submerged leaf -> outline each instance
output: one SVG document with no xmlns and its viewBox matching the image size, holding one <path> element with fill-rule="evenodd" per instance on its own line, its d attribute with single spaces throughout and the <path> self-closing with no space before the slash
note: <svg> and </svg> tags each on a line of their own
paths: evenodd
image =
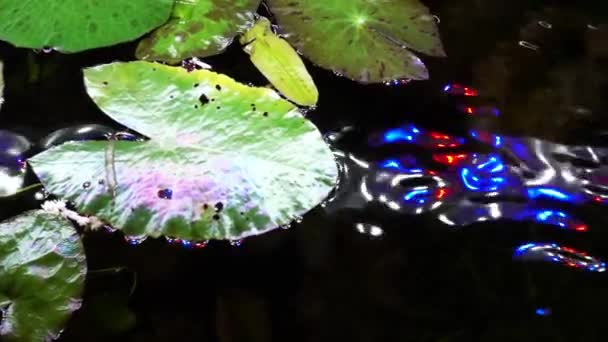
<svg viewBox="0 0 608 342">
<path fill-rule="evenodd" d="M 261 0 L 182 0 L 176 2 L 171 19 L 139 44 L 136 53 L 137 58 L 141 59 L 161 61 L 176 64 L 182 60 L 192 57 L 204 57 L 221 53 L 233 40 L 236 35 L 245 31 L 253 24 L 255 12 Z"/>
<path fill-rule="evenodd" d="M 77 233 L 68 220 L 62 217 L 39 210 L 28 212 L 4 222 L 0 223 L 0 309 L 2 313 L 0 324 L 0 341 L 49 341 L 58 334 L 72 312 L 79 308 L 81 301 L 80 297 L 83 290 L 86 271 L 84 248 Z"/>
<path fill-rule="evenodd" d="M 237 239 L 262 233 L 288 223 L 321 202 L 333 187 L 337 176 L 337 168 L 331 152 L 314 125 L 303 117 L 294 106 L 269 89 L 251 87 L 238 83 L 226 76 L 205 70 L 188 72 L 182 68 L 141 61 L 103 65 L 85 70 L 87 91 L 100 108 L 115 120 L 149 137 L 151 141 L 70 142 L 43 152 L 29 161 L 48 190 L 74 202 L 80 212 L 96 216 L 129 235 L 170 236 L 188 240 Z"/>
<path fill-rule="evenodd" d="M 408 50 L 413 50 L 434 56 L 445 56 L 434 18 L 429 13 L 426 7 L 417 0 L 354 0 L 350 1 L 336 0 L 319 1 L 315 0 L 270 0 L 270 7 L 287 39 L 299 51 L 315 63 L 350 78 L 364 83 L 389 81 L 403 78 L 416 79 L 428 79 L 428 72 L 422 61 Z"/>
<path fill-rule="evenodd" d="M 297 52 L 284 40 L 279 37 L 272 32 L 270 21 L 262 16 L 252 28 L 242 36 L 240 42 L 245 45 L 244 50 L 249 54 L 251 59 L 254 64 L 274 86 L 289 99 L 300 105 L 307 106 L 312 106 L 316 104 L 318 100 L 318 91 L 313 80 Z"/>
<path fill-rule="evenodd" d="M 133 40 L 165 22 L 169 17 L 173 4 L 173 0 L 37 0 L 33 1 L 13 0 L 2 0 L 0 7 L 0 39 L 5 40 L 19 47 L 36 48 L 54 48 L 62 52 L 75 52 L 99 47 L 108 46 L 127 41 Z"/>
</svg>

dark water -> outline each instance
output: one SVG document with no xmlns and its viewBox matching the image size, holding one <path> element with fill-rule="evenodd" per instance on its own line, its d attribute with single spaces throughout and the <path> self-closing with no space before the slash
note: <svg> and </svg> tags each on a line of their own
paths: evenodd
<svg viewBox="0 0 608 342">
<path fill-rule="evenodd" d="M 159 239 L 130 247 L 119 234 L 95 233 L 84 238 L 89 267 L 83 308 L 73 316 L 59 341 L 438 341 L 606 341 L 605 311 L 608 306 L 608 279 L 603 261 L 608 260 L 608 99 L 608 6 L 596 1 L 458 1 L 436 0 L 426 2 L 437 16 L 449 59 L 426 59 L 432 80 L 401 85 L 360 85 L 310 65 L 321 95 L 319 108 L 308 116 L 320 127 L 335 150 L 342 174 L 340 185 L 330 200 L 290 227 L 236 243 L 218 242 L 187 248 Z M 0 142 L 13 148 L 13 154 L 4 153 L 0 161 L 18 179 L 21 160 L 49 146 L 70 139 L 99 139 L 108 133 L 126 130 L 103 115 L 83 91 L 81 67 L 133 58 L 134 43 L 68 56 L 52 53 L 35 53 L 0 45 L 0 59 L 5 61 L 6 102 L 0 113 L 0 128 L 23 135 L 23 140 L 2 132 Z M 225 54 L 205 60 L 217 71 L 260 86 L 266 83 L 237 45 Z M 0 201 L 0 220 L 40 205 L 39 188 Z M 31 172 L 26 172 L 25 185 L 37 183 Z"/>
</svg>

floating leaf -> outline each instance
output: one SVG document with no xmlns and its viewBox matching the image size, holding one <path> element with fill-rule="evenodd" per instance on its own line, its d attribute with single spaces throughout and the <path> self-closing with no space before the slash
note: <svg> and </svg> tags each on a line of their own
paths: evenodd
<svg viewBox="0 0 608 342">
<path fill-rule="evenodd" d="M 332 154 L 314 125 L 303 117 L 294 106 L 269 89 L 251 87 L 238 83 L 226 76 L 205 70 L 189 72 L 182 68 L 141 61 L 103 65 L 85 70 L 87 91 L 100 108 L 115 120 L 149 137 L 150 141 L 70 142 L 46 151 L 29 161 L 49 192 L 73 201 L 82 213 L 94 215 L 132 236 L 170 236 L 188 240 L 237 239 L 271 230 L 303 214 L 324 199 L 335 183 L 337 170 Z"/>
<path fill-rule="evenodd" d="M 136 52 L 137 58 L 141 59 L 162 61 L 175 64 L 186 58 L 211 56 L 222 52 L 227 46 L 231 44 L 235 36 L 239 33 L 245 32 L 253 23 L 255 13 L 261 0 L 182 0 L 177 1 L 170 21 L 155 31 L 140 43 Z"/>
<path fill-rule="evenodd" d="M 428 79 L 428 73 L 423 62 L 408 50 L 413 50 L 434 56 L 445 56 L 434 18 L 418 0 L 354 0 L 350 1 L 336 0 L 269 0 L 271 9 L 275 15 L 286 38 L 295 48 L 315 63 L 350 78 L 364 83 L 383 82 L 406 78 L 413 79 Z"/>
<path fill-rule="evenodd" d="M 0 39 L 7 41 L 19 47 L 36 48 L 54 48 L 63 52 L 75 52 L 100 47 L 113 45 L 122 42 L 133 40 L 164 23 L 170 15 L 173 5 L 173 0 L 39 0 L 32 1 L 14 0 L 2 0 L 0 7 Z"/>
<path fill-rule="evenodd" d="M 249 54 L 251 59 L 254 64 L 276 88 L 288 98 L 298 104 L 306 106 L 312 106 L 316 104 L 318 100 L 318 91 L 313 80 L 297 52 L 285 41 L 272 32 L 271 28 L 271 24 L 268 19 L 261 17 L 252 28 L 243 35 L 240 40 L 241 44 L 245 45 L 244 50 Z"/>
<path fill-rule="evenodd" d="M 49 341 L 58 334 L 72 312 L 79 308 L 81 301 L 80 297 L 83 290 L 86 271 L 84 249 L 77 233 L 68 220 L 60 216 L 48 213 L 41 210 L 28 212 L 0 224 L 0 308 L 3 317 L 0 323 L 0 341 Z"/>
</svg>

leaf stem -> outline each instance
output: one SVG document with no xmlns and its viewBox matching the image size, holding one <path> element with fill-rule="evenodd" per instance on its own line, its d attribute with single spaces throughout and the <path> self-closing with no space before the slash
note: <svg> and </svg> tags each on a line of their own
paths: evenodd
<svg viewBox="0 0 608 342">
<path fill-rule="evenodd" d="M 38 187 L 42 187 L 43 186 L 42 183 L 37 183 L 33 184 L 21 189 L 18 191 L 8 196 L 0 196 L 0 198 L 6 198 L 21 194 L 28 191 Z"/>
</svg>

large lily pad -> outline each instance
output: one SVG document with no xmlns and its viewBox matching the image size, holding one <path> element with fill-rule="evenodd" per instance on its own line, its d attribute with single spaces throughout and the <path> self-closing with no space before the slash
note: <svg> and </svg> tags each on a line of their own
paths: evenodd
<svg viewBox="0 0 608 342">
<path fill-rule="evenodd" d="M 336 0 L 270 0 L 271 10 L 275 15 L 286 38 L 297 49 L 315 63 L 350 78 L 364 83 L 389 81 L 399 79 L 428 79 L 428 72 L 423 62 L 408 50 L 413 50 L 434 56 L 445 56 L 434 19 L 426 7 L 417 0 L 354 0 L 350 1 Z"/>
<path fill-rule="evenodd" d="M 77 233 L 68 220 L 60 216 L 41 211 L 28 212 L 0 224 L 0 309 L 2 313 L 0 324 L 0 341 L 49 341 L 58 334 L 72 312 L 80 307 L 86 269 L 84 249 Z"/>
<path fill-rule="evenodd" d="M 317 103 L 319 94 L 313 80 L 300 57 L 294 49 L 284 40 L 276 35 L 271 29 L 271 23 L 267 18 L 261 17 L 253 27 L 242 36 L 240 41 L 244 46 L 244 50 L 249 54 L 251 59 L 254 64 L 272 84 L 279 91 L 289 99 L 300 105 L 308 106 L 312 106 Z"/>
<path fill-rule="evenodd" d="M 122 42 L 133 40 L 161 25 L 169 18 L 173 5 L 173 0 L 38 0 L 31 1 L 15 0 L 2 0 L 0 6 L 0 39 L 5 40 L 19 47 L 36 48 L 50 47 L 65 52 L 76 52 L 88 49 L 112 45 Z"/>
<path fill-rule="evenodd" d="M 176 2 L 171 19 L 139 44 L 136 54 L 139 59 L 162 61 L 174 64 L 191 57 L 205 57 L 220 53 L 231 43 L 236 35 L 246 31 L 253 23 L 255 13 L 261 0 L 182 0 Z"/>
<path fill-rule="evenodd" d="M 303 117 L 294 106 L 269 89 L 251 87 L 238 83 L 226 76 L 205 70 L 199 70 L 189 73 L 182 68 L 141 61 L 103 65 L 85 70 L 85 77 L 88 93 L 102 110 L 115 120 L 149 137 L 150 141 L 70 142 L 43 152 L 29 161 L 45 186 L 51 192 L 73 201 L 82 213 L 94 215 L 130 235 L 169 236 L 193 240 L 220 239 L 236 239 L 261 233 L 287 223 L 312 208 L 325 198 L 334 185 L 337 175 L 337 168 L 331 152 L 314 125 Z"/>
</svg>

